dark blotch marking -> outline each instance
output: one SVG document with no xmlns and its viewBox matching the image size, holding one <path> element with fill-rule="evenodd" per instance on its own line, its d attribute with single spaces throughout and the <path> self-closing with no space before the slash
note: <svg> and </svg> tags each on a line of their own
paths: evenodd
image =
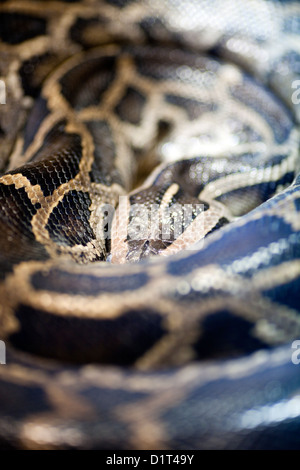
<svg viewBox="0 0 300 470">
<path fill-rule="evenodd" d="M 149 54 L 145 57 L 137 53 L 136 60 L 136 65 L 138 72 L 142 75 L 150 78 L 155 80 L 159 80 L 163 79 L 176 81 L 174 70 L 176 64 L 173 65 L 169 64 L 169 59 L 166 57 L 154 57 Z"/>
<path fill-rule="evenodd" d="M 39 128 L 45 118 L 49 113 L 46 100 L 44 98 L 40 97 L 35 104 L 30 114 L 26 125 L 24 139 L 23 152 L 25 152 L 30 144 L 31 144 Z"/>
<path fill-rule="evenodd" d="M 130 4 L 135 2 L 137 0 L 105 0 L 106 3 L 110 5 L 115 6 L 119 8 L 123 8 L 129 5 Z"/>
<path fill-rule="evenodd" d="M 221 267 L 233 264 L 233 260 L 241 259 L 246 256 L 250 256 L 260 248 L 267 247 L 273 242 L 278 242 L 279 239 L 287 239 L 294 234 L 290 225 L 286 223 L 279 217 L 263 215 L 265 217 L 253 220 L 244 225 L 237 228 L 232 227 L 224 228 L 223 235 L 220 239 L 217 239 L 199 252 L 191 255 L 189 258 L 182 260 L 170 261 L 168 265 L 168 272 L 175 276 L 180 276 L 190 273 L 196 268 L 204 266 L 211 263 L 214 264 L 218 259 L 218 263 Z M 263 268 L 283 262 L 300 256 L 299 244 L 290 244 L 277 255 L 271 257 L 267 264 L 263 259 L 261 265 L 257 270 Z M 247 277 L 247 271 L 242 273 Z M 268 202 L 269 207 L 272 204 Z"/>
<path fill-rule="evenodd" d="M 294 200 L 294 202 L 297 212 L 300 212 L 300 196 L 299 198 Z"/>
<path fill-rule="evenodd" d="M 138 311 L 130 310 L 115 319 L 94 319 L 81 317 L 57 315 L 53 313 L 38 311 L 31 307 L 22 305 L 17 310 L 16 317 L 20 323 L 20 330 L 13 334 L 10 339 L 13 345 L 23 350 L 44 356 L 74 362 L 97 362 L 124 365 L 130 365 L 150 348 L 166 333 L 162 325 L 163 318 L 150 308 Z"/>
<path fill-rule="evenodd" d="M 136 125 L 140 123 L 142 116 L 144 106 L 146 103 L 146 98 L 141 92 L 137 90 L 132 87 L 128 87 L 126 90 L 124 95 L 116 107 L 115 110 L 120 119 L 126 122 Z"/>
<path fill-rule="evenodd" d="M 269 348 L 267 344 L 252 336 L 251 332 L 254 327 L 254 324 L 225 310 L 207 316 L 201 324 L 201 336 L 198 341 L 194 344 L 194 348 L 197 354 L 198 358 L 205 359 L 210 358 L 231 357 L 246 353 L 250 353 L 262 348 Z"/>
<path fill-rule="evenodd" d="M 54 269 L 48 272 L 40 272 L 34 273 L 31 279 L 33 287 L 38 290 L 48 290 L 52 292 L 69 294 L 73 295 L 80 294 L 91 295 L 91 296 L 106 292 L 123 292 L 138 289 L 146 285 L 148 281 L 148 275 L 145 273 L 130 274 L 120 277 L 112 276 L 102 277 L 98 277 L 86 274 L 75 274 Z"/>
<path fill-rule="evenodd" d="M 238 216 L 243 215 L 259 205 L 266 201 L 274 195 L 279 185 L 280 186 L 286 186 L 292 182 L 294 178 L 294 172 L 287 173 L 281 178 L 275 181 L 269 181 L 255 184 L 250 187 L 239 188 L 225 193 L 225 194 L 215 198 L 218 201 L 222 202 L 224 205 L 229 207 L 233 215 Z M 231 207 L 232 198 L 235 201 L 233 206 Z"/>
<path fill-rule="evenodd" d="M 167 102 L 176 106 L 184 109 L 186 112 L 190 120 L 196 119 L 206 112 L 211 112 L 216 110 L 217 106 L 215 103 L 211 102 L 206 103 L 175 95 L 168 94 L 166 97 Z"/>
<path fill-rule="evenodd" d="M 89 223 L 91 201 L 88 193 L 73 190 L 68 193 L 64 197 L 53 210 L 48 220 L 46 228 L 49 231 L 50 239 L 59 245 L 65 246 L 86 245 L 95 238 L 94 234 Z"/>
<path fill-rule="evenodd" d="M 21 76 L 22 85 L 25 95 L 31 96 L 35 98 L 39 95 L 42 84 L 47 75 L 48 75 L 58 63 L 60 61 L 56 54 L 48 53 L 43 54 L 34 56 L 27 60 L 23 62 L 19 70 L 20 78 Z"/>
<path fill-rule="evenodd" d="M 175 32 L 171 32 L 166 26 L 163 20 L 157 17 L 151 16 L 142 19 L 139 24 L 140 28 L 144 34 L 147 40 L 147 43 L 152 44 L 157 44 L 157 40 L 161 43 L 163 41 L 167 43 L 171 42 L 173 46 L 176 45 L 180 45 L 182 42 L 182 38 L 179 34 Z"/>
<path fill-rule="evenodd" d="M 243 83 L 231 87 L 231 95 L 250 108 L 254 109 L 259 114 L 265 119 L 273 133 L 276 142 L 281 144 L 287 139 L 294 125 L 289 112 L 279 100 L 267 90 L 260 86 L 250 78 L 244 77 Z"/>
<path fill-rule="evenodd" d="M 0 380 L 0 386 L 1 390 L 0 395 L 0 404 L 1 410 L 5 410 L 4 415 L 9 416 L 15 419 L 26 419 L 28 416 L 45 412 L 53 411 L 53 409 L 44 390 L 37 385 L 27 385 L 27 386 L 20 384 Z"/>
<path fill-rule="evenodd" d="M 198 70 L 201 74 L 210 71 L 214 72 L 218 70 L 220 66 L 217 61 L 209 59 L 203 56 L 195 55 L 186 51 L 173 50 L 171 60 L 169 50 L 157 48 L 148 49 L 136 47 L 128 47 L 129 54 L 134 54 L 136 66 L 138 71 L 141 75 L 149 77 L 155 80 L 170 80 L 176 82 L 180 82 L 181 80 L 176 73 L 176 69 L 182 65 L 191 67 L 192 71 Z M 195 84 L 195 78 L 193 73 L 191 77 L 186 79 L 185 83 Z M 166 40 L 172 39 L 176 41 L 176 37 L 166 32 Z M 153 38 L 155 38 L 155 30 L 153 33 Z M 159 39 L 163 36 L 159 33 Z M 199 79 L 199 84 L 201 83 L 201 79 Z M 150 34 L 152 35 L 152 30 Z"/>
<path fill-rule="evenodd" d="M 0 218 L 1 224 L 8 226 L 14 227 L 20 231 L 24 236 L 33 240 L 34 238 L 31 227 L 31 221 L 36 212 L 36 209 L 31 202 L 24 188 L 16 189 L 14 185 L 8 185 L 0 184 L 0 208 L 1 206 Z"/>
<path fill-rule="evenodd" d="M 296 310 L 300 315 L 300 294 L 299 296 L 300 288 L 300 276 L 299 278 L 275 288 L 263 291 L 263 293 L 273 301 L 277 303 L 282 304 L 290 308 Z M 300 245 L 297 251 L 299 251 L 298 255 L 300 256 Z"/>
<path fill-rule="evenodd" d="M 62 77 L 60 81 L 62 94 L 69 103 L 77 110 L 93 105 L 98 104 L 101 100 L 102 95 L 106 91 L 113 80 L 115 75 L 115 65 L 116 61 L 115 57 L 99 57 L 101 58 L 88 59 L 83 63 L 73 68 Z M 84 82 L 84 87 L 81 86 Z"/>
<path fill-rule="evenodd" d="M 46 34 L 46 20 L 42 18 L 29 15 L 23 13 L 9 12 L 2 12 L 0 15 L 0 37 L 2 41 L 11 44 L 17 44 L 29 39 L 42 35 Z"/>
<path fill-rule="evenodd" d="M 94 42 L 90 35 L 86 35 L 90 28 L 94 29 L 103 30 L 103 26 L 107 23 L 107 19 L 97 16 L 96 18 L 77 18 L 70 30 L 70 37 L 74 42 L 79 44 L 85 48 L 90 48 L 88 47 L 100 45 L 97 42 L 98 37 L 96 36 Z"/>
<path fill-rule="evenodd" d="M 1 248 L 0 259 L 0 278 L 2 279 L 5 275 L 5 273 L 11 271 L 13 264 L 20 261 L 39 260 L 46 260 L 49 256 L 45 249 L 40 243 L 36 241 L 32 231 L 31 221 L 37 210 L 37 206 L 33 206 L 24 188 L 16 189 L 14 185 L 6 185 L 0 184 L 0 244 Z"/>
<path fill-rule="evenodd" d="M 224 218 L 226 217 L 222 217 L 218 220 L 217 224 L 205 235 L 207 236 L 223 227 L 229 223 L 228 219 Z"/>
<path fill-rule="evenodd" d="M 89 121 L 84 123 L 92 136 L 95 147 L 94 152 L 94 160 L 90 174 L 91 182 L 94 182 L 109 185 L 116 183 L 123 186 L 122 178 L 118 169 L 116 168 L 115 163 L 116 151 L 113 134 L 107 122 L 103 121 Z"/>
<path fill-rule="evenodd" d="M 169 164 L 159 173 L 153 183 L 158 186 L 166 184 L 169 181 L 179 184 L 182 189 L 188 194 L 192 196 L 197 197 L 204 188 L 207 181 L 214 181 L 220 177 L 220 172 L 215 159 L 210 157 L 194 157 L 186 160 L 173 162 Z M 225 159 L 218 159 L 218 166 L 222 163 L 222 172 L 224 175 L 233 173 L 237 163 L 235 160 L 233 165 L 229 159 L 223 158 Z M 244 162 L 243 157 L 239 157 L 240 162 L 240 166 L 247 164 L 247 158 Z"/>
<path fill-rule="evenodd" d="M 43 192 L 44 196 L 49 196 L 62 184 L 67 182 L 74 178 L 79 173 L 79 166 L 82 154 L 81 137 L 76 134 L 70 134 L 65 131 L 65 122 L 61 121 L 52 128 L 46 136 L 42 145 L 38 151 L 33 156 L 31 162 L 11 172 L 13 174 L 20 173 L 29 179 L 32 185 L 40 185 Z"/>
</svg>

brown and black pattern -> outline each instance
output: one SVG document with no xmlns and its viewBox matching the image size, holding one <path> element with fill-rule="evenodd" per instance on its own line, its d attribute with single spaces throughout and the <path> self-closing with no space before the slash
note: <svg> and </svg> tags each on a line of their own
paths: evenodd
<svg viewBox="0 0 300 470">
<path fill-rule="evenodd" d="M 131 205 L 128 220 L 127 247 L 128 251 L 126 257 L 126 261 L 132 262 L 147 258 L 147 257 L 160 254 L 181 237 L 184 240 L 184 234 L 200 213 L 209 209 L 209 204 L 192 197 L 187 194 L 177 185 L 168 184 L 160 187 L 155 186 L 135 193 L 129 199 Z M 148 211 L 146 226 L 141 227 L 138 223 L 138 218 L 139 204 L 142 204 L 144 208 Z M 156 229 L 154 233 L 151 224 L 155 225 Z M 138 236 L 142 228 L 143 236 Z M 183 241 L 182 249 L 185 246 Z"/>
</svg>

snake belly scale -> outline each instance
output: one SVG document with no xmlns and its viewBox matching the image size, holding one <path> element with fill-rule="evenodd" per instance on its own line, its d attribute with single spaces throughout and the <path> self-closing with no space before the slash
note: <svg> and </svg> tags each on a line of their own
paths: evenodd
<svg viewBox="0 0 300 470">
<path fill-rule="evenodd" d="M 6 344 L 6 364 L 0 367 L 0 448 L 61 449 L 300 449 L 300 375 L 296 347 L 300 338 L 300 247 L 299 104 L 293 93 L 300 69 L 300 8 L 297 2 L 265 1 L 149 1 L 121 0 L 65 2 L 5 1 L 0 7 L 0 78 L 5 85 L 6 104 L 0 104 L 0 338 Z M 159 231 L 171 215 L 170 238 L 148 234 L 137 238 L 138 229 L 148 227 L 134 210 L 141 205 L 148 210 L 155 205 Z M 107 237 L 107 209 L 112 208 L 111 237 Z M 183 219 L 178 207 L 190 207 L 190 220 Z M 182 231 L 175 235 L 176 222 Z"/>
</svg>

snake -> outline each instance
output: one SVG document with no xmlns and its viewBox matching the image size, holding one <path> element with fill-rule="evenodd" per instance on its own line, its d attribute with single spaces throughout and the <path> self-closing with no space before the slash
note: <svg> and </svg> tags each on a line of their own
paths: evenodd
<svg viewBox="0 0 300 470">
<path fill-rule="evenodd" d="M 0 105 L 0 339 L 5 343 L 6 363 L 0 366 L 0 449 L 104 449 L 109 450 L 300 449 L 300 362 L 293 360 L 300 335 L 300 212 L 299 134 L 300 8 L 298 1 L 254 0 L 144 0 L 26 1 L 10 0 L 0 4 L 0 78 L 6 94 Z"/>
</svg>

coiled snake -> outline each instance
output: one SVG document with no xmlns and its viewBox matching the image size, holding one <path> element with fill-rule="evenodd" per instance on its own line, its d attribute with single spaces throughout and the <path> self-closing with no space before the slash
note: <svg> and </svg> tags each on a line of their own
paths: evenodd
<svg viewBox="0 0 300 470">
<path fill-rule="evenodd" d="M 0 440 L 2 448 L 199 449 L 212 448 L 300 448 L 300 366 L 292 362 L 292 341 L 300 338 L 300 249 L 299 108 L 296 89 L 300 71 L 300 8 L 297 2 L 217 0 L 87 1 L 77 2 L 5 1 L 0 8 L 0 73 L 6 88 L 6 104 L 1 104 L 0 125 L 1 151 L 0 205 L 1 277 L 0 337 L 7 346 L 7 364 L 0 367 Z M 148 228 L 148 212 L 155 205 L 159 232 L 171 216 L 169 238 L 138 231 Z M 180 215 L 180 207 L 190 207 L 189 222 Z M 136 207 L 143 207 L 147 217 L 135 212 Z M 109 208 L 118 206 L 110 220 Z M 107 236 L 112 219 L 112 238 Z M 182 232 L 174 234 L 179 223 Z"/>
</svg>

